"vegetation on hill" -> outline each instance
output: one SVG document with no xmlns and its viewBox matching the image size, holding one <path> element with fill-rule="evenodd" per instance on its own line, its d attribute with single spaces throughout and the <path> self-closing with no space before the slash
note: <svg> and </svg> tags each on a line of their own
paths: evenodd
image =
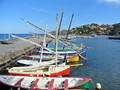
<svg viewBox="0 0 120 90">
<path fill-rule="evenodd" d="M 101 24 L 101 25 L 94 23 L 90 24 L 89 24 L 77 27 L 73 28 L 70 30 L 70 34 L 85 35 L 95 34 L 100 35 L 120 35 L 120 23 L 112 24 Z M 67 30 L 62 30 L 61 29 L 60 34 L 64 35 L 67 34 Z M 55 34 L 55 31 L 50 32 L 53 34 Z"/>
<path fill-rule="evenodd" d="M 113 24 L 113 27 L 109 34 L 112 35 L 120 35 L 120 23 L 116 23 L 118 24 Z"/>
</svg>

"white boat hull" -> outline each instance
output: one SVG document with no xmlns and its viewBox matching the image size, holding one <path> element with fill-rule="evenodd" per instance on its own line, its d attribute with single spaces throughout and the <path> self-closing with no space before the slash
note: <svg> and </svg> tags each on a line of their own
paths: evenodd
<svg viewBox="0 0 120 90">
<path fill-rule="evenodd" d="M 0 75 L 0 84 L 2 84 L 6 86 L 6 87 L 9 86 L 12 88 L 12 87 L 19 88 L 20 88 L 20 90 L 24 89 L 37 90 L 53 90 L 68 89 L 73 89 L 78 88 L 76 89 L 80 88 L 80 86 L 87 84 L 91 79 L 90 77 L 84 78 L 86 77 L 35 77 L 19 76 L 4 75 Z M 88 88 L 87 86 L 86 88 Z"/>
</svg>

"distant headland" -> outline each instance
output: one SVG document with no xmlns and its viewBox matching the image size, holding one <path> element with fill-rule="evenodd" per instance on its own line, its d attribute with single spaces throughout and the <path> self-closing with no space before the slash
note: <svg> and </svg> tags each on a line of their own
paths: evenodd
<svg viewBox="0 0 120 90">
<path fill-rule="evenodd" d="M 93 23 L 85 25 L 84 25 L 72 28 L 69 32 L 69 34 L 85 35 L 97 34 L 98 35 L 112 35 L 119 36 L 120 34 L 120 23 L 112 24 L 100 24 Z M 61 29 L 60 34 L 64 35 L 67 34 L 67 30 L 62 30 Z M 50 32 L 53 34 L 55 34 L 55 31 Z"/>
</svg>

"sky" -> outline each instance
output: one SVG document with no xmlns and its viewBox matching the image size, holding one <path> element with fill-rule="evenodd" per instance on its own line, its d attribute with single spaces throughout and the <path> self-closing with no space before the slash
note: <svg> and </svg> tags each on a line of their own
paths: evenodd
<svg viewBox="0 0 120 90">
<path fill-rule="evenodd" d="M 41 33 L 39 30 L 28 24 L 27 24 L 21 20 L 21 18 L 32 23 L 49 32 L 55 30 L 56 28 L 56 13 L 58 13 L 58 20 L 60 21 L 61 16 L 62 12 L 62 7 L 64 10 L 64 14 L 62 23 L 61 28 L 61 30 L 66 29 L 68 29 L 71 17 L 72 17 L 72 14 L 74 14 L 73 22 L 72 23 L 71 28 L 93 23 L 102 24 L 109 24 L 120 23 L 120 0 L 0 0 L 0 33 Z M 46 30 L 46 26 L 47 24 L 47 28 Z"/>
</svg>

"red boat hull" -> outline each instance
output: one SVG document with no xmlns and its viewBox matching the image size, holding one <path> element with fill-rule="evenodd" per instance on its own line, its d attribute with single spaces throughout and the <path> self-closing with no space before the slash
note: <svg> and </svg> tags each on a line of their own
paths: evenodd
<svg viewBox="0 0 120 90">
<path fill-rule="evenodd" d="M 66 76 L 69 75 L 70 71 L 70 67 L 62 71 L 54 73 L 52 73 L 49 75 L 45 75 L 46 76 L 52 77 L 56 77 L 60 75 L 62 76 Z M 36 76 L 40 77 L 43 76 L 43 74 L 28 74 L 16 73 L 9 72 L 10 75 L 21 76 Z"/>
</svg>

